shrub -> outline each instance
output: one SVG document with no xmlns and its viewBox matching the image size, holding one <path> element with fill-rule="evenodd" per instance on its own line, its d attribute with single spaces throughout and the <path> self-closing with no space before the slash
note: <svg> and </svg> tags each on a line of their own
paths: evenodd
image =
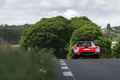
<svg viewBox="0 0 120 80">
<path fill-rule="evenodd" d="M 17 48 L 18 49 L 10 47 L 7 43 L 4 42 L 6 41 L 0 40 L 1 44 L 0 42 L 0 51 L 1 49 L 0 58 L 0 65 L 1 63 L 0 70 L 0 80 L 44 80 L 42 79 L 47 80 L 53 80 L 53 76 L 54 66 L 55 58 L 50 52 L 45 49 L 40 51 L 41 52 L 38 52 L 34 50 L 29 50 L 29 52 L 22 51 L 21 49 Z"/>
<path fill-rule="evenodd" d="M 115 45 L 112 50 L 112 57 L 115 58 L 120 58 L 120 41 L 116 44 Z"/>
</svg>

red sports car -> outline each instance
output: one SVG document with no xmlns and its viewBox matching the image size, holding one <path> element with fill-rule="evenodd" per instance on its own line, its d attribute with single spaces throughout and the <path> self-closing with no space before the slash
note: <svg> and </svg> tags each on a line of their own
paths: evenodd
<svg viewBox="0 0 120 80">
<path fill-rule="evenodd" d="M 99 46 L 95 46 L 95 44 L 93 42 L 89 41 L 81 41 L 77 43 L 75 47 L 74 45 L 72 48 L 72 52 L 71 50 L 72 54 L 72 58 L 75 59 L 79 57 L 83 57 L 92 56 L 95 58 L 99 58 L 100 52 L 100 47 Z"/>
</svg>

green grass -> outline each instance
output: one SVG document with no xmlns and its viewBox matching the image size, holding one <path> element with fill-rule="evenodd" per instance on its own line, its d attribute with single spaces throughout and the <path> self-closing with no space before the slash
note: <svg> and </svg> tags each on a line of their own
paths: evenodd
<svg viewBox="0 0 120 80">
<path fill-rule="evenodd" d="M 9 45 L 12 47 L 20 47 L 20 45 Z"/>
<path fill-rule="evenodd" d="M 28 51 L 30 52 L 25 52 L 18 48 L 14 48 L 9 46 L 8 44 L 3 41 L 0 40 L 0 80 L 53 80 L 53 76 L 54 66 L 55 58 L 50 52 L 44 51 L 37 52 L 33 50 Z"/>
<path fill-rule="evenodd" d="M 113 48 L 116 44 L 117 43 L 112 43 L 111 48 Z"/>
</svg>

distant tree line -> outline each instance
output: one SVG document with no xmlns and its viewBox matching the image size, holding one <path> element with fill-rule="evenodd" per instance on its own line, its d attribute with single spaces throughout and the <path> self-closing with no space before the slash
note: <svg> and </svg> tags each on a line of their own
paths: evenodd
<svg viewBox="0 0 120 80">
<path fill-rule="evenodd" d="M 118 38 L 118 41 L 120 41 L 120 26 L 117 26 L 111 27 L 110 23 L 107 24 L 107 29 L 105 31 L 104 36 L 111 41 L 112 41 L 113 38 Z M 111 29 L 114 28 L 116 30 Z"/>
<path fill-rule="evenodd" d="M 0 25 L 0 38 L 4 39 L 6 41 L 11 44 L 19 44 L 20 39 L 22 34 L 23 34 L 24 30 L 29 28 L 31 25 L 30 24 L 20 25 L 10 25 L 4 24 L 6 25 Z"/>
</svg>

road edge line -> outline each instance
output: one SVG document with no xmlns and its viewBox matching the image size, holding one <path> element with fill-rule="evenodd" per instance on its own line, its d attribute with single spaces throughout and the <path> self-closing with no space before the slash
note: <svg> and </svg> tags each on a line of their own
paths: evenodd
<svg viewBox="0 0 120 80">
<path fill-rule="evenodd" d="M 70 72 L 72 77 L 73 77 L 74 80 L 76 80 L 74 76 L 69 68 L 64 60 L 62 59 L 60 59 L 60 64 L 61 64 L 65 63 L 66 65 L 66 67 L 68 67 L 68 71 Z M 64 77 L 64 73 L 63 71 L 63 75 Z M 61 67 L 63 66 L 62 64 Z"/>
</svg>

